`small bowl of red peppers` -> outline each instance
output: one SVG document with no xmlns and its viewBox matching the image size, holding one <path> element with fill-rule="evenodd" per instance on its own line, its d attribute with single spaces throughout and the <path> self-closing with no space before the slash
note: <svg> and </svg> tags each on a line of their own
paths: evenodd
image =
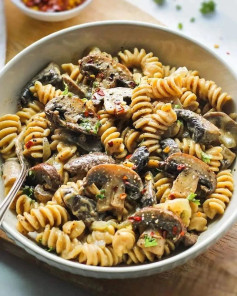
<svg viewBox="0 0 237 296">
<path fill-rule="evenodd" d="M 78 13 L 84 9 L 92 0 L 12 0 L 13 3 L 23 12 L 27 15 L 36 19 L 44 21 L 50 21 L 50 22 L 67 20 L 78 15 Z"/>
</svg>

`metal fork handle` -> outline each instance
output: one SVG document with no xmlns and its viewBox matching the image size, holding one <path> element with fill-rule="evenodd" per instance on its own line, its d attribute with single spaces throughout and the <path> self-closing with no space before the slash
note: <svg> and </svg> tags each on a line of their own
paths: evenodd
<svg viewBox="0 0 237 296">
<path fill-rule="evenodd" d="M 17 193 L 21 187 L 26 177 L 28 171 L 26 166 L 23 165 L 19 176 L 18 178 L 9 192 L 3 201 L 0 205 L 0 227 L 2 223 L 2 222 L 7 211 L 11 204 Z"/>
</svg>

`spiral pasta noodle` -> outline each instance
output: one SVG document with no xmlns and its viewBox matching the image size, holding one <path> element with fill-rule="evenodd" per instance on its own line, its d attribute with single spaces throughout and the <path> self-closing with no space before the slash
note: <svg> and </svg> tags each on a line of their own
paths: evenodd
<svg viewBox="0 0 237 296">
<path fill-rule="evenodd" d="M 50 229 L 50 225 L 46 225 L 43 232 L 38 234 L 36 238 L 36 241 L 41 244 L 41 245 L 49 248 L 55 250 L 57 254 L 68 253 L 69 253 L 72 248 L 73 248 L 73 244 L 70 238 L 66 233 L 55 227 L 51 228 Z"/>
<path fill-rule="evenodd" d="M 146 261 L 148 261 L 153 262 L 155 259 L 155 255 L 152 253 L 141 248 L 136 245 L 132 248 L 132 250 L 128 252 L 125 256 L 125 260 L 124 258 L 125 263 L 129 265 L 134 263 L 136 264 L 143 263 Z"/>
<path fill-rule="evenodd" d="M 58 226 L 63 224 L 67 222 L 69 218 L 69 216 L 66 209 L 63 207 L 59 205 L 55 204 L 48 204 L 45 206 L 40 206 L 39 208 L 35 209 L 31 209 L 30 213 L 24 212 L 24 214 L 22 215 L 18 215 L 17 218 L 18 221 L 17 226 L 18 231 L 22 233 L 22 234 L 26 234 L 29 232 L 37 231 L 41 231 L 41 229 L 46 227 L 47 223 L 51 226 Z"/>
<path fill-rule="evenodd" d="M 84 76 L 80 73 L 79 66 L 77 65 L 75 65 L 71 63 L 65 63 L 67 64 L 62 64 L 61 66 L 64 71 L 68 74 L 70 78 L 78 83 L 79 83 L 83 80 Z"/>
<path fill-rule="evenodd" d="M 121 137 L 120 133 L 114 124 L 114 120 L 111 117 L 105 110 L 102 110 L 98 112 L 98 113 L 100 117 L 100 121 L 101 125 L 98 132 L 99 136 L 101 136 L 101 142 L 102 142 L 104 146 L 106 151 L 111 155 L 113 155 L 117 158 L 123 158 L 126 156 L 127 152 L 125 148 L 125 146 L 123 142 L 123 138 Z"/>
<path fill-rule="evenodd" d="M 17 198 L 15 209 L 16 213 L 22 215 L 24 215 L 25 211 L 26 213 L 30 213 L 31 209 L 35 209 L 41 206 L 43 206 L 43 204 L 36 201 L 32 199 L 25 194 L 20 194 Z"/>
<path fill-rule="evenodd" d="M 234 188 L 234 182 L 232 174 L 230 170 L 223 170 L 225 171 L 220 171 L 217 175 L 217 185 L 215 190 L 212 194 L 208 196 L 207 200 L 204 202 L 203 207 L 204 212 L 207 216 L 208 218 L 213 219 L 216 215 L 217 214 L 223 214 L 225 210 L 226 206 L 229 202 L 232 196 Z"/>
<path fill-rule="evenodd" d="M 73 221 L 69 221 L 64 224 L 62 228 L 64 233 L 65 233 L 71 238 L 69 239 L 74 239 L 80 237 L 84 234 L 85 227 L 86 227 L 83 221 L 82 220 L 78 221 L 77 220 Z"/>
<path fill-rule="evenodd" d="M 126 227 L 127 228 L 122 228 L 116 231 L 115 235 L 112 238 L 112 244 L 114 252 L 119 256 L 123 256 L 121 255 L 126 254 L 134 247 L 135 241 L 135 235 L 134 231 L 130 228 Z"/>
<path fill-rule="evenodd" d="M 167 256 L 171 254 L 175 249 L 175 245 L 173 241 L 169 239 L 166 239 L 164 249 L 164 254 Z"/>
<path fill-rule="evenodd" d="M 70 158 L 74 156 L 77 150 L 77 146 L 69 144 L 63 142 L 59 142 L 57 145 L 57 149 L 58 153 L 56 157 L 56 161 L 57 160 L 63 163 L 67 162 Z"/>
<path fill-rule="evenodd" d="M 50 132 L 48 121 L 44 112 L 42 112 L 42 113 L 34 115 L 28 122 L 24 134 L 24 142 L 25 144 L 23 154 L 30 157 L 35 158 L 40 158 L 47 159 L 50 155 L 51 153 L 47 137 L 49 136 Z"/>
<path fill-rule="evenodd" d="M 38 113 L 42 112 L 44 108 L 42 103 L 39 102 L 39 101 L 33 100 L 35 101 L 29 102 L 27 106 L 19 110 L 16 114 L 17 115 L 18 115 L 22 124 L 27 124 L 27 123 L 31 118 L 33 116 Z"/>
<path fill-rule="evenodd" d="M 197 231 L 198 232 L 202 232 L 206 230 L 207 228 L 207 215 L 204 213 L 200 211 L 196 212 L 194 212 L 191 217 L 189 227 L 188 225 L 188 230 L 192 231 L 193 230 Z"/>
<path fill-rule="evenodd" d="M 135 127 L 138 128 L 142 129 L 143 133 L 140 135 L 139 140 L 143 142 L 139 145 L 146 146 L 150 153 L 155 152 L 160 152 L 160 147 L 159 143 L 160 135 L 162 135 L 168 128 L 170 126 L 177 120 L 177 116 L 174 110 L 172 109 L 171 104 L 163 104 L 160 110 L 157 110 L 155 114 L 151 114 L 144 117 L 137 121 Z"/>
<path fill-rule="evenodd" d="M 183 92 L 180 98 L 180 102 L 181 102 L 184 109 L 188 109 L 192 111 L 196 111 L 197 110 L 199 106 L 199 102 L 197 100 L 197 96 L 193 93 L 192 92 L 187 90 L 186 88 L 182 88 L 182 92 Z"/>
<path fill-rule="evenodd" d="M 20 133 L 21 129 L 21 124 L 19 116 L 14 114 L 7 114 L 5 115 L 0 117 L 0 152 L 3 158 L 5 159 L 16 156 L 15 155 L 15 143 L 14 141 L 18 134 Z"/>
<path fill-rule="evenodd" d="M 62 91 L 60 89 L 56 89 L 53 85 L 50 84 L 46 85 L 42 85 L 42 83 L 40 81 L 36 81 L 34 85 L 34 86 L 31 87 L 30 90 L 33 94 L 33 95 L 39 99 L 39 101 L 45 105 L 51 100 L 56 97 L 62 95 Z"/>
<path fill-rule="evenodd" d="M 204 100 L 208 100 L 210 104 L 212 107 L 217 109 L 217 111 L 221 111 L 223 107 L 227 102 L 232 100 L 232 97 L 225 92 L 223 92 L 221 88 L 217 86 L 215 82 L 207 80 L 204 79 L 197 76 L 187 76 L 187 77 L 183 79 L 183 85 L 189 90 L 196 94 L 199 98 Z"/>
<path fill-rule="evenodd" d="M 139 141 L 140 133 L 140 132 L 134 129 L 128 127 L 124 129 L 121 135 L 121 136 L 123 139 L 125 146 L 127 149 L 129 153 L 130 153 L 134 152 L 135 148 L 136 148 Z"/>
<path fill-rule="evenodd" d="M 135 47 L 133 52 L 126 50 L 123 52 L 119 52 L 119 56 L 122 61 L 123 64 L 129 68 L 141 68 L 143 72 L 144 75 L 150 77 L 163 77 L 163 69 L 162 65 L 157 57 L 152 54 L 154 53 L 151 52 L 147 54 L 145 50 L 141 49 L 140 51 L 136 48 Z"/>
<path fill-rule="evenodd" d="M 177 69 L 176 67 L 172 67 L 169 65 L 163 65 L 163 77 L 167 77 L 173 74 Z M 188 70 L 186 77 L 187 76 L 199 76 L 199 72 L 196 70 Z"/>
<path fill-rule="evenodd" d="M 64 198 L 69 198 L 69 196 L 74 196 L 72 195 L 80 194 L 83 189 L 82 182 L 83 181 L 79 180 L 76 183 L 72 182 L 67 182 L 67 184 L 61 185 L 56 191 L 53 196 L 52 201 L 59 205 L 65 207 Z"/>
<path fill-rule="evenodd" d="M 155 183 L 154 186 L 156 191 L 156 195 L 157 201 L 160 201 L 161 203 L 165 202 L 168 198 L 169 197 L 173 182 L 173 179 L 171 178 L 166 177 L 165 174 L 160 172 L 154 178 Z"/>
</svg>

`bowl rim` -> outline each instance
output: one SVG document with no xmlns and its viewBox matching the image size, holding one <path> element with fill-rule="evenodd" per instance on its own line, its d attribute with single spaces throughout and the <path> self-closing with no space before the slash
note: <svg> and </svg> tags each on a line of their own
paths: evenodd
<svg viewBox="0 0 237 296">
<path fill-rule="evenodd" d="M 91 0 L 86 0 L 81 4 L 76 7 L 75 8 L 64 11 L 58 12 L 49 12 L 37 11 L 26 6 L 22 1 L 23 0 L 11 0 L 18 8 L 31 14 L 35 16 L 45 16 L 49 17 L 62 16 L 68 16 L 79 11 L 83 9 L 93 1 Z"/>
<path fill-rule="evenodd" d="M 110 277 L 116 278 L 116 274 L 122 274 L 125 276 L 134 273 L 138 274 L 135 276 L 144 276 L 141 272 L 148 270 L 152 273 L 152 269 L 155 272 L 163 271 L 174 267 L 184 263 L 190 258 L 194 258 L 216 242 L 220 237 L 224 235 L 237 220 L 237 212 L 232 212 L 227 218 L 225 224 L 220 224 L 217 231 L 213 232 L 204 240 L 198 243 L 200 245 L 194 245 L 178 254 L 175 255 L 156 262 L 130 266 L 112 267 L 91 266 L 72 261 L 66 260 L 58 256 L 53 255 L 41 248 L 36 244 L 32 244 L 32 241 L 21 234 L 14 230 L 3 220 L 2 228 L 12 237 L 27 249 L 31 251 L 30 253 L 36 254 L 42 256 L 41 260 L 43 261 L 47 259 L 47 263 L 52 262 L 52 266 L 56 263 L 59 268 L 65 266 L 69 267 L 71 272 L 76 273 L 72 270 L 81 270 L 94 278 L 94 273 L 104 275 L 113 273 L 115 275 Z M 126 25 L 150 28 L 159 30 L 176 35 L 193 43 L 212 55 L 224 65 L 237 81 L 237 75 L 225 61 L 207 46 L 196 40 L 172 29 L 155 24 L 137 21 L 121 21 L 117 20 L 115 21 L 102 21 L 94 22 L 73 26 L 53 33 L 35 42 L 20 52 L 8 62 L 0 72 L 0 77 L 18 60 L 29 53 L 33 49 L 39 45 L 51 39 L 67 33 L 89 27 Z"/>
</svg>

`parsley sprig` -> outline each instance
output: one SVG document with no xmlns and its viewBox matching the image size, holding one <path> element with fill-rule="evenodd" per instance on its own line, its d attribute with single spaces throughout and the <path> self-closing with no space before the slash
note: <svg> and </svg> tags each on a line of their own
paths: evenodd
<svg viewBox="0 0 237 296">
<path fill-rule="evenodd" d="M 211 1 L 206 2 L 202 2 L 201 6 L 200 11 L 203 15 L 206 15 L 214 12 L 216 7 L 216 3 L 215 2 L 211 0 Z"/>
<path fill-rule="evenodd" d="M 105 189 L 101 189 L 99 194 L 96 195 L 96 198 L 100 199 L 104 199 L 105 198 L 105 194 L 103 193 L 105 193 Z"/>
<path fill-rule="evenodd" d="M 201 157 L 202 161 L 208 164 L 210 164 L 211 160 L 211 155 L 207 154 L 206 153 L 202 151 L 201 153 Z"/>
<path fill-rule="evenodd" d="M 187 198 L 188 200 L 198 205 L 200 205 L 200 200 L 199 200 L 195 198 L 195 197 L 198 195 L 194 193 L 190 193 Z"/>
<path fill-rule="evenodd" d="M 146 234 L 144 238 L 145 240 L 145 247 L 153 247 L 158 245 L 158 243 L 156 239 L 156 238 L 150 236 Z"/>
</svg>

